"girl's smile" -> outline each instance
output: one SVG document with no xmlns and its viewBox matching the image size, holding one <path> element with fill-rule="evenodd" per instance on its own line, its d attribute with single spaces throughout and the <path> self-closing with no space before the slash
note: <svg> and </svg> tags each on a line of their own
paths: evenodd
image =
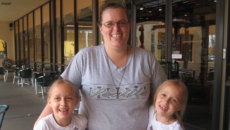
<svg viewBox="0 0 230 130">
<path fill-rule="evenodd" d="M 157 96 L 155 104 L 156 112 L 156 116 L 157 120 L 167 120 L 174 119 L 173 114 L 177 111 L 181 110 L 182 104 L 181 106 L 181 101 L 183 97 L 183 94 L 181 89 L 178 86 L 166 84 L 165 85 L 157 94 Z"/>
</svg>

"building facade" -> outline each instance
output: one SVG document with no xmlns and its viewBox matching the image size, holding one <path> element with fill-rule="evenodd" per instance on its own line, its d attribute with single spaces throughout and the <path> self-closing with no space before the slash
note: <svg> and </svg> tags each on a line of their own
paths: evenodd
<svg viewBox="0 0 230 130">
<path fill-rule="evenodd" d="M 127 7 L 131 20 L 130 40 L 127 44 L 148 50 L 153 53 L 160 63 L 169 79 L 177 79 L 183 81 L 189 89 L 189 98 L 186 111 L 183 120 L 185 126 L 199 130 L 207 129 L 208 130 L 224 130 L 229 128 L 228 117 L 228 107 L 227 92 L 228 88 L 225 82 L 228 81 L 229 61 L 228 50 L 227 45 L 229 41 L 228 37 L 229 33 L 228 21 L 229 15 L 229 4 L 228 0 L 119 0 L 120 3 Z M 11 46 L 14 48 L 15 56 L 9 54 L 8 58 L 11 58 L 17 66 L 25 65 L 29 67 L 33 67 L 36 70 L 53 70 L 57 71 L 61 74 L 77 52 L 83 48 L 103 44 L 103 39 L 97 25 L 100 9 L 104 4 L 115 1 L 113 0 L 50 0 L 22 17 L 14 22 L 13 30 L 14 34 L 9 35 L 15 40 Z"/>
</svg>

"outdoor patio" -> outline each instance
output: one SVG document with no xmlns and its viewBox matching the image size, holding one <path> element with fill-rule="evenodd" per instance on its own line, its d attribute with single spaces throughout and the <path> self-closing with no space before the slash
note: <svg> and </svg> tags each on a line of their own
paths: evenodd
<svg viewBox="0 0 230 130">
<path fill-rule="evenodd" d="M 33 86 L 29 85 L 24 85 L 24 87 L 18 86 L 16 81 L 14 85 L 13 83 L 13 79 L 12 78 L 8 78 L 7 82 L 4 82 L 2 76 L 0 76 L 0 104 L 5 104 L 9 105 L 9 108 L 5 115 L 2 126 L 1 130 L 31 130 L 33 129 L 33 125 L 36 120 L 40 114 L 46 104 L 46 96 L 44 101 L 41 96 L 39 96 L 35 95 L 35 90 Z"/>
</svg>

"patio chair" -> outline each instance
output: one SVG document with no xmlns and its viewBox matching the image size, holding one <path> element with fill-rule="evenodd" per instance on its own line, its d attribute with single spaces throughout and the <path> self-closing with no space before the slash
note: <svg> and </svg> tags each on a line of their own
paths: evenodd
<svg viewBox="0 0 230 130">
<path fill-rule="evenodd" d="M 0 130 L 3 122 L 4 116 L 6 111 L 8 110 L 9 106 L 5 104 L 1 104 L 0 107 Z"/>
<path fill-rule="evenodd" d="M 22 70 L 19 71 L 19 76 L 21 80 L 21 84 L 20 82 L 19 85 L 20 83 L 23 88 L 23 84 L 27 84 L 30 85 L 30 83 L 23 82 L 26 81 L 23 79 L 28 79 L 32 80 L 32 70 L 29 68 Z M 27 81 L 30 82 L 32 81 Z"/>
<path fill-rule="evenodd" d="M 4 82 L 6 82 L 6 76 L 5 69 L 2 67 L 0 67 L 0 75 L 3 75 Z"/>
<path fill-rule="evenodd" d="M 14 73 L 13 81 L 13 85 L 15 81 L 16 78 L 18 80 L 17 84 L 19 84 L 19 69 L 15 67 L 14 66 L 13 75 Z"/>
<path fill-rule="evenodd" d="M 43 73 L 34 73 L 34 82 L 35 92 L 36 96 L 38 93 L 38 89 L 37 85 L 38 87 L 38 82 L 43 82 L 43 79 L 38 77 L 44 76 L 43 75 Z M 39 79 L 38 80 L 38 78 L 39 78 Z"/>
<path fill-rule="evenodd" d="M 47 76 L 42 76 L 38 77 L 37 81 L 41 88 L 41 92 L 39 93 L 42 93 L 42 97 L 44 100 L 44 88 L 49 88 L 55 79 L 55 75 L 45 75 Z"/>
</svg>

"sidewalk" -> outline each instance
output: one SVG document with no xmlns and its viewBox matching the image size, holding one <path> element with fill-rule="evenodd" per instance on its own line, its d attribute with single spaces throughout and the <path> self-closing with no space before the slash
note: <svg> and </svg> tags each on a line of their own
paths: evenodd
<svg viewBox="0 0 230 130">
<path fill-rule="evenodd" d="M 44 100 L 43 100 L 41 96 L 36 96 L 34 91 L 34 87 L 33 87 L 29 85 L 24 85 L 24 87 L 19 86 L 18 87 L 17 82 L 13 85 L 12 78 L 8 78 L 7 82 L 4 82 L 2 76 L 0 76 L 0 104 L 5 104 L 9 105 L 9 108 L 5 115 L 2 126 L 1 130 L 31 130 L 33 129 L 33 125 L 36 120 L 45 106 L 46 104 L 46 96 Z"/>
</svg>

